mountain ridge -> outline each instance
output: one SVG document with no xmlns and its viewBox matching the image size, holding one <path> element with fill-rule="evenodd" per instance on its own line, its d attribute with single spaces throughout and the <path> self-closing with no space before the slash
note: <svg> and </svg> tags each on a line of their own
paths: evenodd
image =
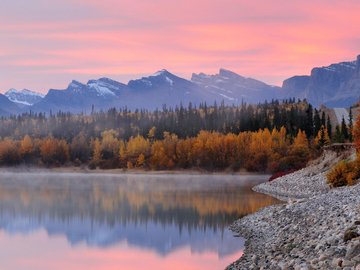
<svg viewBox="0 0 360 270">
<path fill-rule="evenodd" d="M 189 80 L 178 76 L 165 69 L 160 70 L 148 76 L 132 80 L 125 84 L 112 79 L 104 77 L 97 79 L 92 79 L 85 83 L 74 80 L 64 89 L 49 89 L 48 93 L 44 95 L 25 89 L 20 91 L 11 89 L 1 96 L 1 106 L 0 115 L 6 115 L 19 113 L 31 110 L 35 112 L 66 111 L 77 113 L 81 112 L 88 113 L 94 110 L 104 110 L 114 107 L 126 107 L 130 109 L 144 109 L 153 110 L 161 108 L 165 105 L 174 107 L 183 104 L 191 103 L 193 104 L 221 102 L 230 105 L 243 102 L 252 103 L 258 103 L 266 100 L 292 98 L 306 99 L 316 107 L 322 104 L 331 107 L 347 107 L 357 102 L 360 96 L 360 54 L 355 61 L 341 62 L 326 66 L 312 68 L 310 75 L 298 75 L 285 79 L 281 87 L 270 85 L 256 79 L 245 77 L 225 68 L 220 68 L 217 74 L 193 73 Z M 3 98 L 7 98 L 8 102 Z"/>
</svg>

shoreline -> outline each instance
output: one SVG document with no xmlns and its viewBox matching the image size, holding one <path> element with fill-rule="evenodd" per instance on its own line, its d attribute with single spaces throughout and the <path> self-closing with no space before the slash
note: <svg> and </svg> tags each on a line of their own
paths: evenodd
<svg viewBox="0 0 360 270">
<path fill-rule="evenodd" d="M 246 239 L 244 254 L 239 260 L 230 265 L 227 269 L 292 269 L 297 270 L 324 269 L 343 269 L 347 270 L 360 269 L 360 183 L 349 187 L 330 189 L 326 183 L 326 172 L 338 161 L 345 158 L 353 158 L 354 153 L 350 152 L 339 155 L 334 152 L 326 151 L 322 157 L 305 168 L 292 174 L 284 176 L 273 181 L 253 187 L 254 191 L 272 196 L 288 203 L 266 207 L 237 221 L 229 227 L 235 233 Z"/>
<path fill-rule="evenodd" d="M 270 177 L 270 173 L 258 172 L 236 171 L 212 171 L 192 169 L 163 170 L 130 169 L 98 169 L 92 170 L 86 167 L 77 167 L 73 166 L 65 167 L 55 167 L 51 168 L 32 166 L 15 166 L 13 167 L 0 167 L 0 174 L 3 173 L 71 173 L 94 174 L 125 175 L 145 175 L 143 174 L 152 175 L 213 175 L 267 175 Z"/>
</svg>

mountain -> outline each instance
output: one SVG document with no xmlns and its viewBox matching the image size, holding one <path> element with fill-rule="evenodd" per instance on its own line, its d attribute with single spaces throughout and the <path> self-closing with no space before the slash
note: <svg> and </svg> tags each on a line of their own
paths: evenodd
<svg viewBox="0 0 360 270">
<path fill-rule="evenodd" d="M 25 89 L 19 91 L 15 89 L 9 89 L 5 94 L 5 95 L 11 102 L 16 103 L 20 105 L 29 106 L 33 105 L 37 103 L 43 99 L 45 95 L 38 93 Z"/>
<path fill-rule="evenodd" d="M 193 74 L 191 81 L 177 76 L 164 69 L 153 74 L 136 80 L 132 80 L 126 85 L 107 78 L 103 78 L 96 80 L 91 80 L 86 84 L 76 81 L 72 81 L 66 89 L 62 90 L 50 89 L 47 95 L 39 102 L 34 105 L 31 109 L 32 111 L 45 112 L 53 111 L 90 112 L 93 108 L 96 110 L 104 109 L 105 110 L 111 107 L 126 107 L 132 110 L 142 108 L 152 110 L 163 107 L 163 105 L 174 107 L 181 104 L 186 105 L 190 102 L 197 105 L 203 102 L 213 104 L 215 101 L 219 103 L 223 101 L 227 104 L 238 104 L 244 100 L 249 103 L 255 103 L 274 98 L 281 90 L 281 88 L 268 85 L 262 82 L 250 78 L 246 78 L 227 70 L 221 69 L 217 75 Z"/>
<path fill-rule="evenodd" d="M 133 110 L 141 108 L 151 110 L 165 106 L 172 107 L 182 104 L 186 106 L 190 102 L 197 105 L 204 102 L 210 104 L 223 102 L 229 105 L 245 102 L 250 103 L 257 103 L 272 99 L 295 98 L 306 99 L 315 106 L 325 105 L 331 107 L 346 107 L 358 101 L 360 96 L 360 55 L 356 61 L 343 62 L 313 69 L 310 75 L 292 77 L 284 81 L 282 87 L 272 86 L 260 81 L 251 78 L 247 78 L 225 69 L 220 69 L 218 74 L 208 75 L 203 73 L 193 74 L 190 81 L 177 76 L 164 69 L 146 77 L 135 80 L 131 80 L 127 85 L 108 78 L 101 78 L 97 80 L 90 80 L 85 84 L 74 80 L 64 90 L 50 89 L 45 97 L 39 94 L 26 90 L 19 91 L 10 90 L 6 93 L 8 103 L 1 106 L 0 115 L 19 112 L 19 106 L 23 107 L 21 112 L 31 110 L 37 112 L 63 111 L 77 113 L 83 112 L 88 113 L 94 110 L 106 110 L 112 107 L 126 107 Z M 2 99 L 2 103 L 7 102 Z"/>
<path fill-rule="evenodd" d="M 165 70 L 161 70 L 150 76 L 142 78 L 138 80 L 133 80 L 128 83 L 131 99 L 126 102 L 127 106 L 140 108 L 146 108 L 151 109 L 160 108 L 165 104 L 168 106 L 175 106 L 181 103 L 186 105 L 190 102 L 197 104 L 201 102 L 213 102 L 217 100 L 214 95 L 205 91 L 196 84 L 188 80 L 179 77 Z"/>
<path fill-rule="evenodd" d="M 256 103 L 275 98 L 281 95 L 282 89 L 279 87 L 268 85 L 260 81 L 250 78 L 246 78 L 228 70 L 220 69 L 218 74 L 212 75 L 207 75 L 203 73 L 192 75 L 191 81 L 202 87 L 208 92 L 212 94 L 219 100 L 223 99 L 229 103 L 239 104 L 243 100 L 249 103 Z"/>
<path fill-rule="evenodd" d="M 310 76 L 294 76 L 284 81 L 282 87 L 285 93 L 289 93 L 288 95 L 300 98 L 306 98 L 311 103 L 316 106 L 323 104 L 330 107 L 347 107 L 358 101 L 360 96 L 360 56 L 358 56 L 356 61 L 338 63 L 323 67 L 319 67 L 312 69 Z"/>
<path fill-rule="evenodd" d="M 127 88 L 127 86 L 116 81 L 106 78 L 102 78 L 97 80 L 91 80 L 86 84 L 73 80 L 66 89 L 62 90 L 50 89 L 47 95 L 30 109 L 37 112 L 62 111 L 79 113 L 81 112 L 88 113 L 94 108 L 98 110 L 103 109 L 107 109 L 117 105 L 117 101 L 119 97 Z"/>
<path fill-rule="evenodd" d="M 163 105 L 175 107 L 181 103 L 186 105 L 190 102 L 194 104 L 198 104 L 202 102 L 214 103 L 215 101 L 220 102 L 224 100 L 228 103 L 237 103 L 240 99 L 232 98 L 228 100 L 221 90 L 216 91 L 205 87 L 197 82 L 190 81 L 179 77 L 166 70 L 161 70 L 147 77 L 135 80 L 131 80 L 127 85 L 107 78 L 103 78 L 96 80 L 91 80 L 86 84 L 76 81 L 72 81 L 65 90 L 50 89 L 47 95 L 30 109 L 33 111 L 40 112 L 60 111 L 81 112 L 90 112 L 93 108 L 96 110 L 104 109 L 105 110 L 111 107 L 126 107 L 133 110 L 139 108 L 153 110 L 157 108 L 162 108 Z"/>
<path fill-rule="evenodd" d="M 13 114 L 18 114 L 20 110 L 20 108 L 14 103 L 9 100 L 5 95 L 1 94 L 0 95 L 0 116 L 7 116 Z"/>
</svg>

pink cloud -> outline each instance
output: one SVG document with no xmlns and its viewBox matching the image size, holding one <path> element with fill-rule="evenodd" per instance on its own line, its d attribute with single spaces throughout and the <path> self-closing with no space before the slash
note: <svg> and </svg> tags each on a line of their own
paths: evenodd
<svg viewBox="0 0 360 270">
<path fill-rule="evenodd" d="M 85 80 L 101 76 L 109 76 L 123 81 L 164 68 L 188 77 L 194 72 L 215 73 L 221 67 L 231 69 L 245 76 L 249 76 L 264 80 L 269 83 L 280 84 L 284 78 L 297 74 L 309 74 L 311 67 L 325 65 L 335 62 L 355 59 L 360 45 L 360 28 L 356 27 L 360 22 L 360 2 L 355 0 L 343 1 L 316 0 L 311 2 L 278 0 L 270 1 L 265 0 L 249 1 L 242 0 L 188 1 L 184 2 L 159 0 L 150 1 L 110 0 L 99 1 L 89 0 L 66 0 L 61 2 L 55 2 L 49 7 L 44 0 L 35 0 L 22 5 L 7 1 L 0 10 L 0 69 L 5 77 L 0 82 L 0 89 L 4 91 L 12 87 L 21 88 L 25 87 L 45 91 L 49 88 L 67 84 L 72 79 Z"/>
</svg>

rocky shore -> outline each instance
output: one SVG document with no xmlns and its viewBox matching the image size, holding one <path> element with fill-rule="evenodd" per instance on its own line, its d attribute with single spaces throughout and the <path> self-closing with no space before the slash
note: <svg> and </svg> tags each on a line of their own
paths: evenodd
<svg viewBox="0 0 360 270">
<path fill-rule="evenodd" d="M 297 270 L 314 269 L 360 269 L 360 184 L 349 187 L 330 189 L 326 183 L 325 174 L 338 160 L 351 157 L 353 153 L 344 153 L 340 155 L 333 152 L 327 152 L 316 162 L 302 170 L 267 183 L 256 186 L 253 190 L 271 195 L 287 202 L 286 204 L 276 205 L 265 208 L 254 214 L 245 217 L 235 222 L 231 227 L 234 232 L 246 238 L 245 253 L 239 260 L 228 267 L 228 269 L 293 269 Z"/>
</svg>

